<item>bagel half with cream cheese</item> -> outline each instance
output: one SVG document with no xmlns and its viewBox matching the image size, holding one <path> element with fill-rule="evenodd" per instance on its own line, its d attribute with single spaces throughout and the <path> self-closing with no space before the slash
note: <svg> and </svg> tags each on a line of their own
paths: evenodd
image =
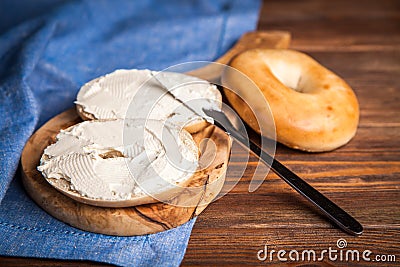
<svg viewBox="0 0 400 267">
<path fill-rule="evenodd" d="M 207 125 L 206 121 L 186 108 L 178 101 L 170 95 L 165 93 L 165 89 L 161 87 L 160 82 L 167 87 L 174 96 L 193 108 L 196 112 L 207 118 L 201 108 L 220 109 L 222 104 L 222 99 L 219 91 L 215 86 L 204 80 L 194 77 L 179 73 L 169 72 L 153 72 L 149 70 L 133 70 L 117 70 L 111 73 L 88 82 L 79 91 L 76 102 L 77 110 L 83 120 L 90 120 L 97 119 L 101 120 L 110 119 L 138 118 L 145 119 L 155 119 L 170 122 L 183 127 L 191 133 L 198 132 Z M 153 76 L 158 76 L 156 81 Z"/>
<path fill-rule="evenodd" d="M 60 131 L 56 138 L 56 142 L 45 149 L 40 161 L 39 170 L 50 184 L 63 193 L 79 201 L 92 204 L 102 203 L 101 206 L 132 206 L 160 201 L 167 201 L 185 189 L 197 169 L 199 152 L 198 148 L 191 135 L 185 130 L 175 125 L 155 120 L 125 119 L 127 120 L 118 119 L 105 121 L 85 121 Z"/>
<path fill-rule="evenodd" d="M 276 135 L 277 141 L 293 148 L 311 152 L 331 151 L 347 143 L 355 135 L 359 119 L 359 106 L 356 96 L 351 88 L 345 81 L 304 53 L 292 50 L 270 49 L 252 49 L 244 52 L 231 59 L 230 66 L 248 76 L 259 88 L 268 102 L 276 125 Z M 233 74 L 228 71 L 222 76 L 223 85 L 239 92 L 234 94 L 231 90 L 224 89 L 227 99 L 240 116 L 251 128 L 260 133 L 260 126 L 251 110 L 238 95 L 246 91 L 248 84 L 244 83 Z M 269 107 L 265 107 L 264 113 L 269 115 Z M 247 101 L 258 101 L 250 97 Z M 269 138 L 268 133 L 263 133 Z"/>
</svg>

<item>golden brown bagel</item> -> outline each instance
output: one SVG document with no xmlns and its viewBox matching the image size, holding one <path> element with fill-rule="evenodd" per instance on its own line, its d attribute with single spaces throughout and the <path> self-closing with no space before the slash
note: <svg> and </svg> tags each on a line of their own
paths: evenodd
<svg viewBox="0 0 400 267">
<path fill-rule="evenodd" d="M 290 147 L 306 151 L 314 152 L 329 151 L 344 145 L 355 135 L 359 118 L 359 108 L 357 99 L 353 91 L 348 84 L 332 72 L 321 65 L 310 57 L 300 52 L 291 50 L 269 49 L 256 49 L 246 51 L 238 55 L 230 62 L 230 66 L 238 70 L 249 77 L 258 87 L 264 95 L 270 106 L 275 121 L 277 141 Z M 243 106 L 243 101 L 235 94 L 228 90 L 224 90 L 228 100 L 245 122 L 249 124 L 251 128 L 260 133 L 260 127 L 248 107 Z M 223 78 L 224 85 L 234 85 L 239 92 L 244 92 L 247 85 L 228 73 Z M 265 106 L 265 112 L 269 112 L 269 108 Z M 258 99 L 249 99 L 254 102 Z"/>
</svg>

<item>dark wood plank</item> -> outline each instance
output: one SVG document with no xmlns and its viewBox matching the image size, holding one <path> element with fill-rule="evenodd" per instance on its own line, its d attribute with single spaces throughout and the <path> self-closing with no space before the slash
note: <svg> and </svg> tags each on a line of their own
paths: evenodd
<svg viewBox="0 0 400 267">
<path fill-rule="evenodd" d="M 365 233 L 359 237 L 352 237 L 333 227 L 306 202 L 274 174 L 270 173 L 262 186 L 254 193 L 247 192 L 251 176 L 257 164 L 255 158 L 251 157 L 244 176 L 230 193 L 210 206 L 198 220 L 193 231 L 183 265 L 258 265 L 272 262 L 260 262 L 257 258 L 257 252 L 267 243 L 271 249 L 299 250 L 312 249 L 318 252 L 329 247 L 337 248 L 336 241 L 340 238 L 346 238 L 349 249 L 370 250 L 375 254 L 392 254 L 397 256 L 397 264 L 400 260 L 400 107 L 400 1 L 320 1 L 316 0 L 298 1 L 264 1 L 259 22 L 259 29 L 289 30 L 292 34 L 292 48 L 304 51 L 341 76 L 353 87 L 359 99 L 361 112 L 360 125 L 356 136 L 349 144 L 332 152 L 313 154 L 300 152 L 278 145 L 276 157 L 306 180 L 357 218 L 365 226 Z M 240 175 L 236 170 L 246 158 L 247 154 L 241 150 L 237 150 L 228 173 L 234 179 Z M 338 266 L 359 265 L 370 266 L 372 262 L 343 262 L 326 260 L 315 264 L 319 266 Z M 273 265 L 281 265 L 275 256 Z M 299 261 L 290 264 L 299 265 L 307 263 Z M 383 265 L 397 265 L 388 261 Z"/>
<path fill-rule="evenodd" d="M 360 51 L 383 50 L 398 50 L 398 45 L 400 41 L 399 29 L 400 25 L 399 18 L 400 2 L 395 0 L 382 0 L 378 2 L 374 0 L 334 1 L 304 0 L 300 1 L 292 0 L 287 0 L 283 1 L 264 1 L 264 6 L 260 14 L 259 25 L 259 29 L 266 29 L 287 30 L 292 32 L 293 38 L 292 46 L 301 49 L 329 51 Z"/>
</svg>

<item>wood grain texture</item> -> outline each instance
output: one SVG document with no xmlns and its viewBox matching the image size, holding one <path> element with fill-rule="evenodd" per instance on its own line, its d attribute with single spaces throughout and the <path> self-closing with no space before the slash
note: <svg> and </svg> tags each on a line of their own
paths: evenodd
<svg viewBox="0 0 400 267">
<path fill-rule="evenodd" d="M 194 173 L 188 185 L 177 195 L 166 203 L 159 202 L 131 207 L 121 208 L 112 208 L 98 207 L 78 202 L 58 191 L 48 183 L 37 169 L 38 164 L 44 149 L 50 144 L 55 142 L 55 138 L 60 129 L 64 129 L 81 121 L 75 109 L 71 109 L 60 114 L 52 119 L 40 128 L 28 141 L 21 156 L 22 174 L 22 181 L 27 192 L 36 203 L 54 217 L 73 226 L 87 231 L 111 235 L 127 236 L 148 234 L 170 229 L 178 226 L 199 215 L 218 194 L 223 186 L 230 150 L 230 138 L 221 130 L 212 125 L 193 135 L 194 140 L 199 147 L 204 140 L 200 162 L 207 160 L 205 168 Z M 212 159 L 204 159 L 208 151 L 213 155 Z"/>
<path fill-rule="evenodd" d="M 397 266 L 400 262 L 400 96 L 400 1 L 343 1 L 295 0 L 275 1 L 264 1 L 259 20 L 259 30 L 286 30 L 292 33 L 291 48 L 306 52 L 347 81 L 356 92 L 360 105 L 360 123 L 356 136 L 349 144 L 333 152 L 313 154 L 298 152 L 278 144 L 276 155 L 278 159 L 359 220 L 365 227 L 365 233 L 359 237 L 349 236 L 332 226 L 305 201 L 274 174 L 270 173 L 262 186 L 254 193 L 247 193 L 251 175 L 254 170 L 256 159 L 251 157 L 245 175 L 230 193 L 209 207 L 195 225 L 182 266 L 197 265 L 209 266 L 234 265 L 303 266 L 308 263 L 312 266 Z M 336 241 L 340 238 L 345 238 L 348 244 L 347 249 L 371 250 L 374 254 L 395 254 L 397 262 L 344 262 L 327 260 L 320 262 L 294 262 L 282 263 L 275 257 L 273 261 L 260 262 L 257 258 L 257 253 L 267 243 L 272 250 L 313 249 L 318 252 L 329 247 L 337 248 Z M 239 166 L 247 153 L 241 150 L 234 152 L 233 160 Z M 234 167 L 227 171 L 227 178 L 236 175 Z M 222 215 L 226 206 L 232 207 Z"/>
<path fill-rule="evenodd" d="M 291 47 L 304 51 L 341 76 L 354 88 L 360 102 L 361 119 L 357 135 L 349 144 L 333 152 L 314 154 L 298 152 L 278 144 L 276 157 L 359 220 L 365 227 L 365 233 L 359 237 L 351 237 L 334 228 L 282 181 L 271 172 L 262 186 L 254 193 L 247 193 L 251 173 L 254 169 L 255 158 L 251 156 L 245 175 L 230 193 L 210 206 L 198 219 L 194 227 L 182 266 L 227 266 L 255 265 L 283 266 L 397 266 L 400 260 L 400 116 L 400 2 L 396 0 L 364 1 L 327 0 L 265 0 L 260 14 L 258 30 L 281 30 L 290 31 L 292 35 Z M 299 262 L 281 263 L 276 260 L 271 263 L 257 261 L 257 252 L 266 244 L 271 245 L 271 249 L 311 249 L 320 250 L 335 247 L 338 238 L 346 238 L 349 249 L 370 250 L 375 254 L 396 254 L 397 263 L 357 262 Z M 50 260 L 0 257 L 3 264 L 11 266 L 48 266 L 73 265 L 77 263 Z M 237 149 L 231 161 L 241 167 L 246 152 Z M 227 172 L 228 178 L 237 175 L 233 166 Z M 105 266 L 98 263 L 78 263 L 87 266 Z"/>
</svg>

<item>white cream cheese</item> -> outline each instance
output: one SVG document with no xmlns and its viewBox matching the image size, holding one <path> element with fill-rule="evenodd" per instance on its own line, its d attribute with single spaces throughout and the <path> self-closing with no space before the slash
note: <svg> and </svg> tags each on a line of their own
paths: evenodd
<svg viewBox="0 0 400 267">
<path fill-rule="evenodd" d="M 57 136 L 57 141 L 45 149 L 38 168 L 46 179 L 65 179 L 70 185 L 70 189 L 79 193 L 80 195 L 95 199 L 114 200 L 123 200 L 146 195 L 152 196 L 170 189 L 188 180 L 197 169 L 198 149 L 189 133 L 177 126 L 156 120 L 120 120 L 96 121 L 85 121 L 60 132 Z"/>
<path fill-rule="evenodd" d="M 85 84 L 80 90 L 75 103 L 81 106 L 84 112 L 91 114 L 94 118 L 99 119 L 134 118 L 146 118 L 172 122 L 180 127 L 201 122 L 202 118 L 196 115 L 164 91 L 158 82 L 154 79 L 152 75 L 156 75 L 158 80 L 169 89 L 174 96 L 187 104 L 199 114 L 211 122 L 212 120 L 203 113 L 202 108 L 220 109 L 221 105 L 221 96 L 216 86 L 206 81 L 190 76 L 178 73 L 166 72 L 152 72 L 149 70 L 116 70 L 114 72 L 93 80 Z"/>
</svg>

